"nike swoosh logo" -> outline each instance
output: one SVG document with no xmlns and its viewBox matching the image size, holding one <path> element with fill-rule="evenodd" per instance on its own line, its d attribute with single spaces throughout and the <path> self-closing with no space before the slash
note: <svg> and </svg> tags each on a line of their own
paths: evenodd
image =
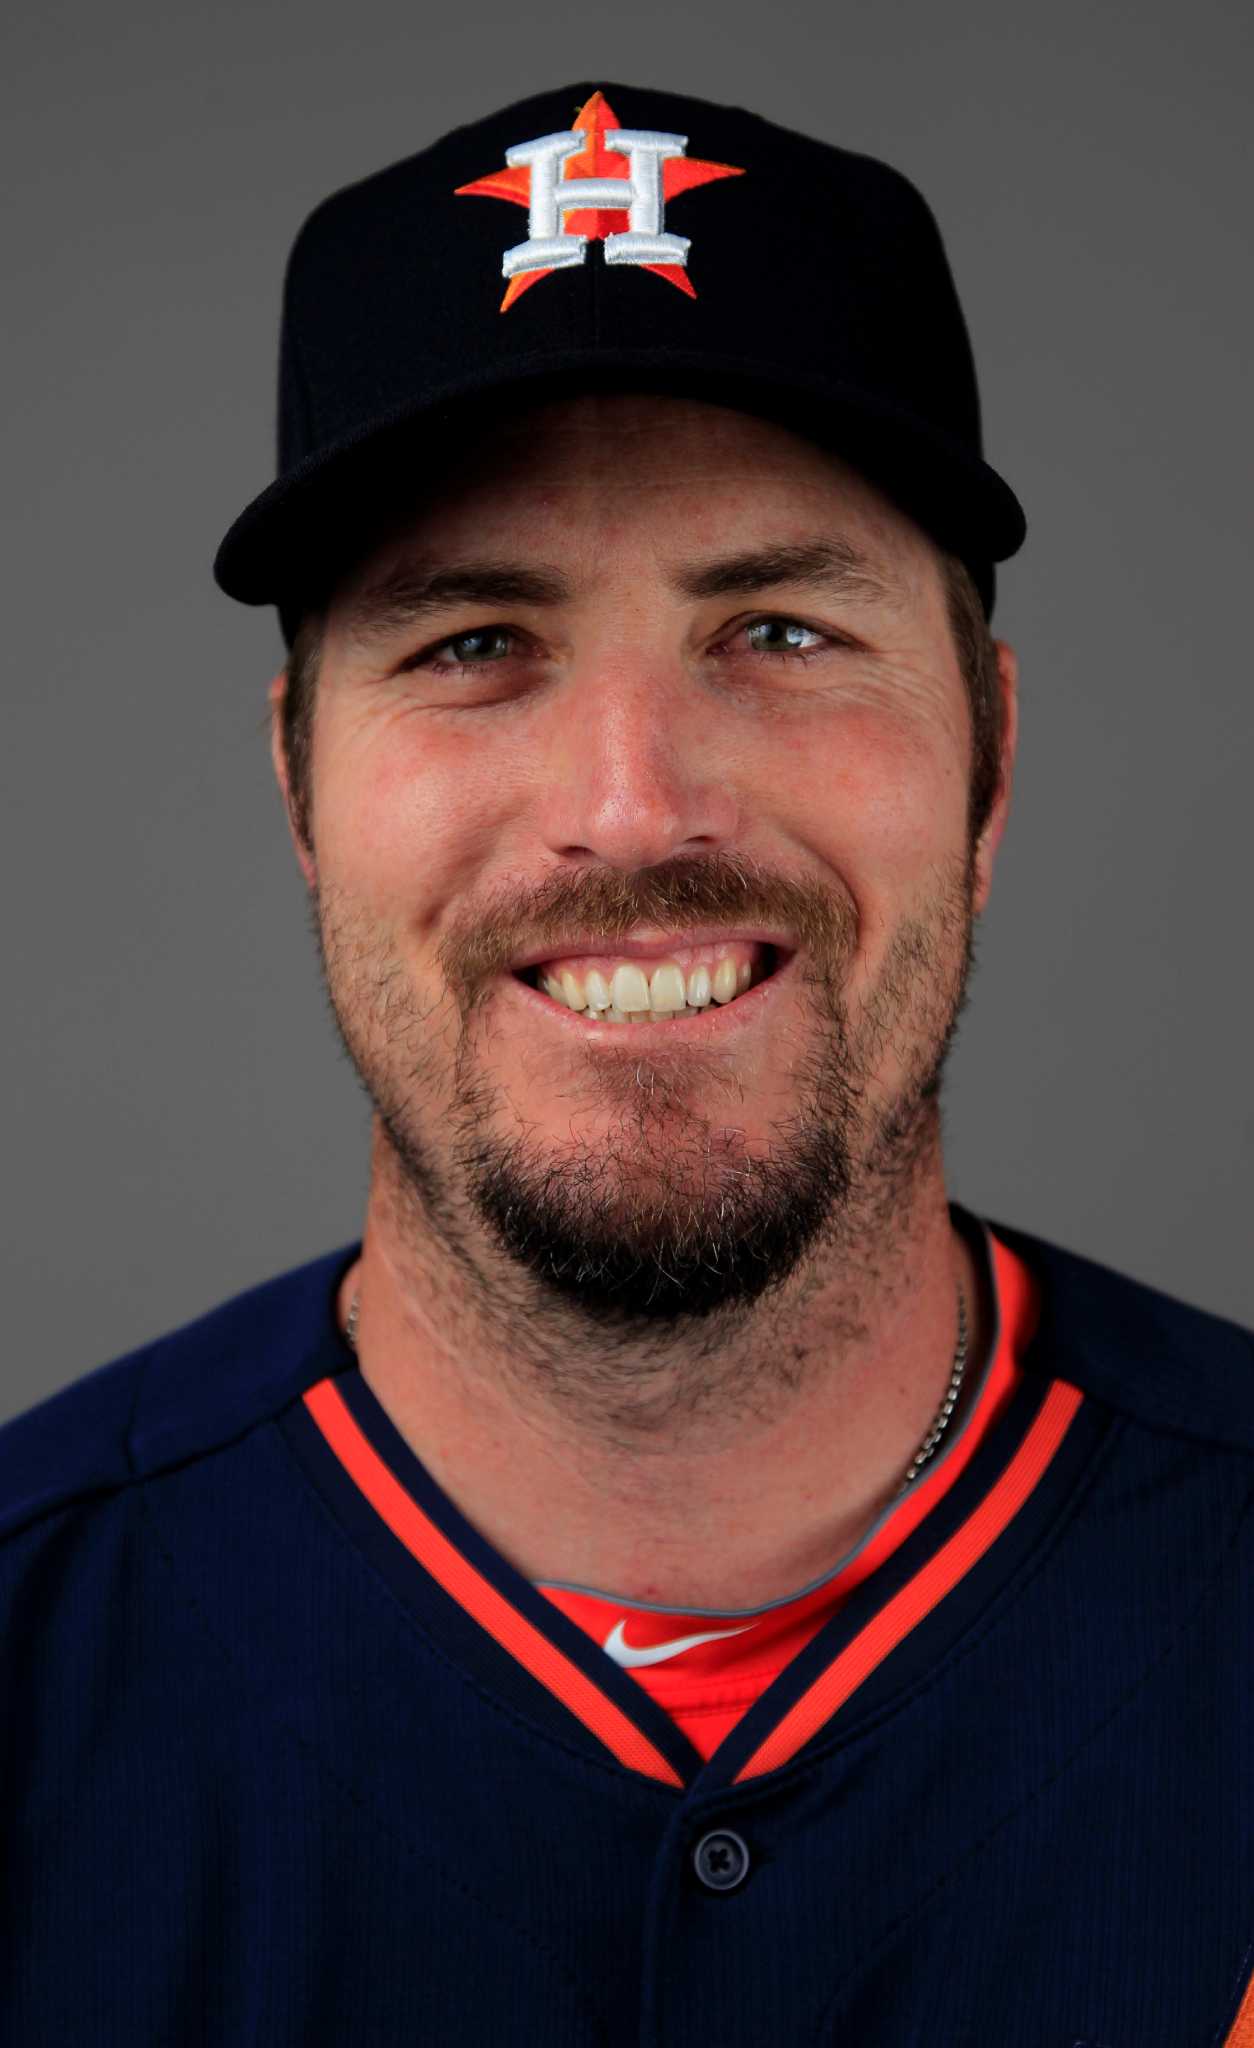
<svg viewBox="0 0 1254 2048">
<path fill-rule="evenodd" d="M 731 1629 L 691 1634 L 643 1648 L 634 1648 L 625 1642 L 625 1623 L 620 1620 L 605 1639 L 603 1648 L 621 1667 L 629 1669 L 647 1666 L 662 1662 L 698 1645 L 743 1633 L 756 1624 L 750 1623 Z"/>
</svg>

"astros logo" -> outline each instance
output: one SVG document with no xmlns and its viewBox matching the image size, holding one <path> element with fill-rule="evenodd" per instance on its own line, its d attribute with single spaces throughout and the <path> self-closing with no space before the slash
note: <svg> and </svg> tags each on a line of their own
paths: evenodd
<svg viewBox="0 0 1254 2048">
<path fill-rule="evenodd" d="M 554 270 L 583 264 L 590 241 L 601 240 L 607 265 L 641 265 L 696 298 L 686 267 L 690 240 L 664 231 L 664 205 L 684 192 L 709 182 L 743 174 L 741 168 L 686 157 L 687 137 L 658 131 L 623 129 L 599 90 L 580 108 L 572 128 L 508 148 L 505 169 L 457 188 L 457 194 L 505 199 L 528 209 L 528 239 L 506 250 L 501 273 L 509 282 L 500 310 L 504 312 L 529 287 Z"/>
</svg>

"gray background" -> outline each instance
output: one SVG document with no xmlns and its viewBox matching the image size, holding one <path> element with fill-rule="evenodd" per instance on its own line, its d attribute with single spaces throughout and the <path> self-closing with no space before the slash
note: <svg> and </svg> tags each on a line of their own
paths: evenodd
<svg viewBox="0 0 1254 2048">
<path fill-rule="evenodd" d="M 265 746 L 265 688 L 281 650 L 273 616 L 219 597 L 208 569 L 220 533 L 268 477 L 281 265 L 299 220 L 327 192 L 516 95 L 590 76 L 746 102 L 784 123 L 887 157 L 921 184 L 943 225 L 982 371 L 988 451 L 1028 508 L 1029 545 L 1003 573 L 996 623 L 1023 659 L 1023 742 L 1017 797 L 951 1084 L 947 1117 L 954 1193 L 982 1212 L 1053 1237 L 1213 1309 L 1253 1322 L 1250 867 L 1250 14 L 1234 2 L 1118 13 L 1085 5 L 937 7 L 932 0 L 782 8 L 752 0 L 478 10 L 408 4 L 72 7 L 28 1 L 0 49 L 7 500 L 3 823 L 7 950 L 3 1414 L 278 1270 L 358 1235 L 366 1188 L 367 1108 L 332 1036 Z M 803 285 L 756 257 L 745 282 L 788 305 Z"/>
</svg>

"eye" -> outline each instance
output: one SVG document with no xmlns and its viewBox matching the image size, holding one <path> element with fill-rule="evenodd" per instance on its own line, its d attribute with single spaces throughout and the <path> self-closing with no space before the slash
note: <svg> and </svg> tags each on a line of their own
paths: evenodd
<svg viewBox="0 0 1254 2048">
<path fill-rule="evenodd" d="M 458 634 L 436 645 L 424 658 L 436 666 L 463 667 L 480 666 L 506 658 L 512 650 L 513 637 L 509 630 L 501 627 L 485 627 Z"/>
<path fill-rule="evenodd" d="M 744 630 L 751 647 L 756 653 L 786 655 L 810 652 L 824 644 L 826 636 L 792 619 L 777 617 L 768 617 L 751 622 Z"/>
</svg>

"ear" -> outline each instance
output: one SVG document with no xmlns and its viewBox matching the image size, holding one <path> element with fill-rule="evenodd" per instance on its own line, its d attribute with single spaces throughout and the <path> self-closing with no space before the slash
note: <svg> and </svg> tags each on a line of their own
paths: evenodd
<svg viewBox="0 0 1254 2048">
<path fill-rule="evenodd" d="M 1018 663 L 1016 654 L 1007 642 L 995 640 L 999 686 L 1003 709 L 1003 728 L 997 793 L 975 848 L 974 861 L 974 913 L 977 917 L 983 912 L 991 890 L 994 861 L 1009 815 L 1017 747 L 1018 721 Z"/>
<path fill-rule="evenodd" d="M 308 888 L 315 890 L 317 877 L 313 848 L 310 842 L 302 836 L 295 814 L 282 735 L 282 713 L 288 681 L 288 674 L 286 668 L 277 672 L 269 685 L 270 727 L 270 751 L 275 774 L 278 782 L 293 846 Z"/>
</svg>

